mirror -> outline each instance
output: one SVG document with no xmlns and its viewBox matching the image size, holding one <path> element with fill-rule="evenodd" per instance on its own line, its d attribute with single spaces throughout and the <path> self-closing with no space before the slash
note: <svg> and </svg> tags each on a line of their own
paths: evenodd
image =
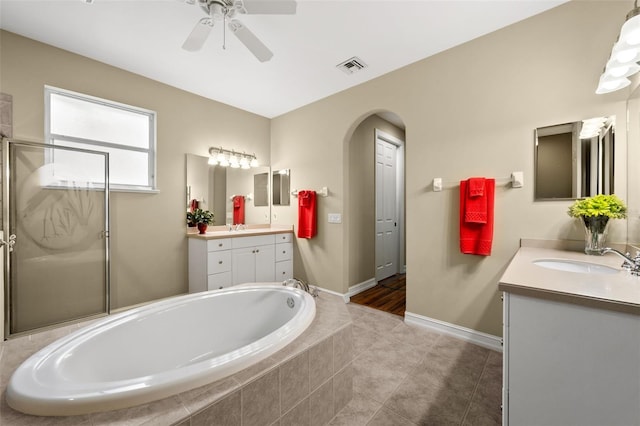
<svg viewBox="0 0 640 426">
<path fill-rule="evenodd" d="M 263 173 L 258 173 L 254 175 L 254 206 L 268 206 L 268 182 L 269 172 Z"/>
<path fill-rule="evenodd" d="M 283 170 L 274 171 L 272 177 L 272 199 L 273 205 L 279 205 L 281 206 L 290 205 L 290 169 L 281 169 Z"/>
<path fill-rule="evenodd" d="M 601 194 L 612 194 L 614 189 L 615 116 L 590 118 L 576 122 L 543 127 L 535 130 L 535 201 L 576 199 Z"/>
<path fill-rule="evenodd" d="M 200 208 L 212 211 L 214 215 L 214 225 L 234 224 L 234 210 L 237 212 L 237 206 L 234 207 L 234 196 L 244 196 L 244 218 L 241 222 L 245 224 L 270 224 L 270 211 L 268 199 L 268 177 L 271 169 L 267 166 L 247 169 L 225 167 L 208 164 L 208 157 L 191 154 L 186 154 L 186 209 L 190 207 L 192 200 L 197 200 Z M 264 187 L 255 187 L 254 175 L 263 175 Z M 258 201 L 257 197 L 262 197 Z"/>
</svg>

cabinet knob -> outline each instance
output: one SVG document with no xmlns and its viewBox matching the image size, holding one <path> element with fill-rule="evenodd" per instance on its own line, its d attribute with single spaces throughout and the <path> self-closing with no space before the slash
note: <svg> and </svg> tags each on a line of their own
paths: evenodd
<svg viewBox="0 0 640 426">
<path fill-rule="evenodd" d="M 219 247 L 222 247 L 224 245 L 221 243 L 219 243 Z"/>
<path fill-rule="evenodd" d="M 256 253 L 256 250 L 252 250 L 252 253 Z"/>
<path fill-rule="evenodd" d="M 224 262 L 220 260 L 219 263 L 220 264 L 222 264 Z"/>
<path fill-rule="evenodd" d="M 287 273 L 284 271 L 281 273 L 284 275 Z"/>
<path fill-rule="evenodd" d="M 258 250 L 257 248 L 256 253 L 259 253 L 259 249 Z"/>
<path fill-rule="evenodd" d="M 286 251 L 284 250 L 281 252 L 284 254 L 286 254 Z"/>
<path fill-rule="evenodd" d="M 219 289 L 223 289 L 225 287 L 221 286 L 220 285 Z"/>
</svg>

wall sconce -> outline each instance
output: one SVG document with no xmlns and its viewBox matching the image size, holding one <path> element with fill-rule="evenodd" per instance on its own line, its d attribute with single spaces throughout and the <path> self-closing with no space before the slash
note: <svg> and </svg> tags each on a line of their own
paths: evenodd
<svg viewBox="0 0 640 426">
<path fill-rule="evenodd" d="M 628 77 L 640 71 L 640 67 L 637 62 L 640 61 L 640 10 L 635 0 L 634 7 L 626 16 L 626 20 L 621 29 L 617 40 L 612 49 L 611 55 L 599 80 L 598 86 L 596 90 L 596 94 L 600 94 L 609 93 L 627 87 L 630 83 Z"/>
<path fill-rule="evenodd" d="M 248 169 L 252 167 L 258 167 L 259 163 L 255 154 L 247 154 L 244 152 L 240 153 L 233 150 L 228 150 L 221 147 L 212 147 L 208 150 L 210 156 L 208 162 L 211 165 L 218 165 L 225 167 Z"/>
</svg>

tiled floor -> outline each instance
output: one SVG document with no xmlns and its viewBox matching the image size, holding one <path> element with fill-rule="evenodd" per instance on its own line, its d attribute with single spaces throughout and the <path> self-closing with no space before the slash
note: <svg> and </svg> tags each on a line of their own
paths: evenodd
<svg viewBox="0 0 640 426">
<path fill-rule="evenodd" d="M 405 324 L 401 317 L 356 304 L 347 304 L 353 320 L 354 350 L 354 396 L 352 401 L 331 420 L 330 425 L 356 426 L 360 425 L 399 426 L 430 425 L 501 425 L 502 354 L 459 340 Z"/>
</svg>

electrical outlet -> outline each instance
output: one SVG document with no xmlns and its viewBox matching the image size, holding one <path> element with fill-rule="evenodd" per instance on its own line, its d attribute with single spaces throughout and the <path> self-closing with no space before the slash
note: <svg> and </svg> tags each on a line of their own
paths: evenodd
<svg viewBox="0 0 640 426">
<path fill-rule="evenodd" d="M 328 216 L 328 222 L 331 223 L 341 223 L 341 214 L 339 213 L 329 213 Z"/>
</svg>

